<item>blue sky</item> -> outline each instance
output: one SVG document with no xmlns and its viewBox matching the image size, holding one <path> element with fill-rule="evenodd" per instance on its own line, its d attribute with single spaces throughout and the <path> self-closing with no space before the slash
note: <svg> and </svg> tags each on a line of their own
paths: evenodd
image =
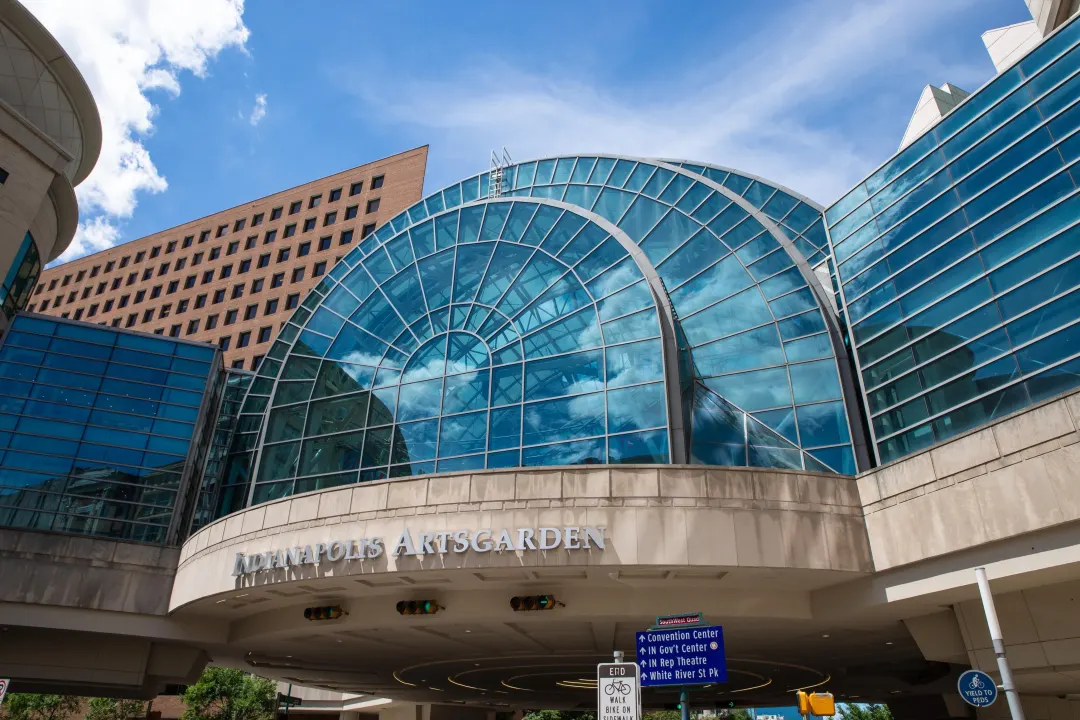
<svg viewBox="0 0 1080 720">
<path fill-rule="evenodd" d="M 763 175 L 828 204 L 894 152 L 923 84 L 949 82 L 973 91 L 994 73 L 979 37 L 985 30 L 1030 19 L 1023 0 L 779 0 L 775 3 L 659 0 L 446 3 L 403 0 L 391 3 L 321 2 L 317 14 L 284 0 L 192 0 L 183 4 L 101 0 L 85 15 L 64 0 L 27 0 L 32 9 L 72 53 L 101 105 L 107 145 L 96 175 L 79 189 L 84 222 L 70 256 L 134 238 L 389 154 L 429 143 L 428 191 L 486 167 L 488 150 L 505 145 L 515 159 L 582 150 L 698 158 Z M 252 117 L 260 96 L 266 113 Z"/>
</svg>

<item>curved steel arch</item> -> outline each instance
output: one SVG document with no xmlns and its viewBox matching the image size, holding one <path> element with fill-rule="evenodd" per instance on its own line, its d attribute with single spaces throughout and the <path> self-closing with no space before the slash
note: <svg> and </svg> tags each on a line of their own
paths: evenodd
<svg viewBox="0 0 1080 720">
<path fill-rule="evenodd" d="M 602 216 L 572 204 L 545 198 L 529 198 L 530 201 L 541 201 L 545 204 L 569 210 L 601 227 L 617 240 L 628 253 L 649 284 L 659 311 L 662 342 L 664 355 L 663 362 L 668 408 L 669 447 L 672 464 L 687 464 L 689 460 L 684 421 L 684 405 L 680 386 L 678 352 L 676 333 L 676 315 L 666 288 L 662 280 L 643 251 L 624 231 Z M 523 202 L 524 198 L 497 198 L 485 202 Z"/>
<path fill-rule="evenodd" d="M 777 241 L 794 263 L 813 294 L 826 325 L 833 353 L 834 366 L 841 383 L 848 432 L 852 444 L 857 469 L 861 470 L 870 467 L 869 454 L 861 427 L 856 428 L 853 418 L 861 424 L 863 416 L 858 390 L 849 366 L 839 358 L 848 356 L 837 314 L 826 298 L 830 292 L 821 285 L 820 279 L 810 266 L 808 261 L 777 222 L 738 193 L 708 177 L 672 163 L 681 162 L 715 168 L 753 180 L 787 193 L 821 213 L 824 208 L 804 196 L 776 183 L 742 171 L 706 163 L 676 160 L 668 161 L 640 156 L 597 153 L 584 155 L 561 155 L 538 158 L 515 163 L 516 168 L 528 163 L 583 157 L 607 158 L 651 165 L 691 178 L 728 198 L 761 224 Z M 745 269 L 746 265 L 735 255 Z M 602 187 L 612 187 L 603 183 Z"/>
<path fill-rule="evenodd" d="M 573 214 L 596 225 L 616 240 L 627 253 L 649 286 L 656 309 L 664 356 L 662 362 L 668 418 L 667 425 L 669 461 L 682 464 L 687 456 L 683 422 L 682 396 L 679 391 L 678 365 L 674 326 L 674 312 L 661 280 L 639 247 L 620 229 L 605 218 L 574 204 L 547 198 L 530 198 L 505 197 L 500 198 L 482 198 L 439 211 L 414 222 L 410 218 L 409 223 L 392 234 L 395 238 L 419 224 L 430 222 L 441 216 L 458 212 L 464 208 L 513 203 L 553 207 Z M 264 459 L 265 435 L 269 425 L 273 399 L 276 395 L 281 379 L 279 369 L 269 393 L 270 401 L 263 412 L 251 466 L 251 477 L 248 495 L 248 505 L 252 504 L 255 482 Z M 335 287 L 342 287 L 359 302 L 363 301 L 344 285 L 344 279 L 357 269 L 358 264 L 350 266 L 341 279 L 335 279 Z M 409 329 L 412 324 L 401 315 L 399 309 L 391 303 L 391 307 L 405 329 Z M 287 359 L 301 336 L 299 331 L 284 354 Z M 406 361 L 405 366 L 417 351 L 427 343 L 429 338 L 419 342 Z M 320 306 L 329 295 L 329 291 L 316 302 L 314 307 Z M 294 323 L 302 332 L 310 318 L 306 318 L 302 324 Z M 433 333 L 433 338 L 453 331 L 449 329 L 445 332 Z M 394 347 L 391 341 L 377 338 L 390 347 Z M 567 272 L 576 274 L 572 265 L 567 265 Z M 548 253 L 537 246 L 533 251 Z M 415 256 L 409 266 L 417 265 Z M 473 244 L 455 242 L 455 246 Z M 387 243 L 381 242 L 376 247 L 383 247 Z M 383 283 L 376 282 L 376 288 L 380 288 Z M 426 316 L 430 316 L 431 309 L 427 308 Z M 595 306 L 597 299 L 593 298 L 591 303 Z M 583 288 L 586 284 L 578 278 Z M 508 322 L 513 324 L 513 318 L 508 318 Z M 492 349 L 488 345 L 489 357 Z M 486 242 L 499 242 L 495 239 Z"/>
<path fill-rule="evenodd" d="M 847 353 L 838 317 L 825 297 L 827 290 L 822 286 L 818 277 L 802 254 L 779 225 L 739 194 L 709 178 L 686 170 L 677 166 L 660 163 L 659 166 L 690 173 L 717 192 L 722 193 L 757 219 L 777 240 L 792 259 L 813 293 L 825 321 L 833 351 L 833 359 L 841 382 L 849 433 L 855 454 L 857 468 L 861 471 L 870 467 L 870 457 L 864 434 L 853 425 L 852 418 L 862 420 L 862 405 L 859 400 L 860 395 L 849 365 L 840 361 Z"/>
<path fill-rule="evenodd" d="M 738 169 L 707 162 L 686 159 L 670 158 L 656 158 L 655 161 L 671 164 L 678 164 L 682 163 L 710 168 L 740 176 L 751 180 L 755 180 L 774 189 L 782 191 L 803 202 L 820 213 L 824 213 L 825 207 L 806 196 L 788 187 L 766 178 Z"/>
</svg>

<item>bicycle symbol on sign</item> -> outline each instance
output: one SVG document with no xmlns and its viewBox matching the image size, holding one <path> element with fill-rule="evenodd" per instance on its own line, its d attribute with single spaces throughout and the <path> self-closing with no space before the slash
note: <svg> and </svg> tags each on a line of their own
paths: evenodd
<svg viewBox="0 0 1080 720">
<path fill-rule="evenodd" d="M 631 691 L 631 685 L 624 681 L 619 681 L 613 680 L 605 686 L 604 690 L 605 694 L 610 696 L 617 695 L 629 695 Z"/>
<path fill-rule="evenodd" d="M 973 690 L 980 689 L 984 688 L 985 684 L 981 678 L 978 675 L 974 675 L 969 683 L 969 688 Z"/>
</svg>

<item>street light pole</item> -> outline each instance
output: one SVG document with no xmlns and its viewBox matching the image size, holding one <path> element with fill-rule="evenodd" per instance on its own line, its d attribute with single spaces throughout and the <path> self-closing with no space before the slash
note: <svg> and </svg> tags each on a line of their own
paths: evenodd
<svg viewBox="0 0 1080 720">
<path fill-rule="evenodd" d="M 1012 720 L 1025 720 L 1023 709 L 1013 681 L 1013 677 L 1006 657 L 1005 648 L 993 598 L 991 592 L 985 568 L 979 566 L 975 570 L 981 598 L 1002 682 L 1002 687 L 1005 692 Z"/>
</svg>

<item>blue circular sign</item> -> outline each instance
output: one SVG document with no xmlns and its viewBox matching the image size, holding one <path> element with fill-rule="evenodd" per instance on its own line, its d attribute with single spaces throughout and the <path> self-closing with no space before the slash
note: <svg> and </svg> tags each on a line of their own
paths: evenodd
<svg viewBox="0 0 1080 720">
<path fill-rule="evenodd" d="M 998 691 L 996 684 L 990 676 L 982 671 L 973 669 L 963 672 L 958 681 L 958 690 L 963 700 L 970 705 L 978 708 L 987 707 L 993 704 L 996 699 Z"/>
</svg>

